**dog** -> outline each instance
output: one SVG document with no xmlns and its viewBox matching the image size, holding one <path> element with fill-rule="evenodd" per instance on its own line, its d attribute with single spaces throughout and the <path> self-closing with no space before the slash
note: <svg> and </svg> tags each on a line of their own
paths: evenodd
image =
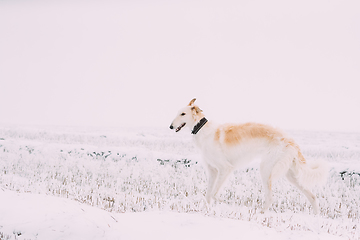
<svg viewBox="0 0 360 240">
<path fill-rule="evenodd" d="M 257 157 L 261 157 L 260 170 L 265 196 L 265 202 L 263 206 L 262 212 L 265 212 L 271 205 L 273 200 L 272 195 L 272 186 L 275 181 L 281 177 L 284 176 L 305 195 L 310 202 L 315 214 L 319 213 L 318 201 L 316 197 L 309 189 L 315 185 L 321 185 L 326 181 L 328 172 L 327 163 L 323 161 L 319 161 L 312 165 L 307 162 L 301 152 L 299 146 L 295 143 L 293 139 L 287 137 L 280 131 L 270 126 L 256 123 L 234 124 L 227 124 L 219 125 L 207 120 L 202 110 L 194 103 L 196 99 L 194 97 L 189 104 L 180 110 L 169 127 L 177 132 L 187 126 L 192 132 L 195 143 L 201 150 L 203 161 L 208 173 L 208 186 L 205 198 L 208 204 L 215 200 L 225 181 L 234 170 L 247 164 Z"/>
</svg>

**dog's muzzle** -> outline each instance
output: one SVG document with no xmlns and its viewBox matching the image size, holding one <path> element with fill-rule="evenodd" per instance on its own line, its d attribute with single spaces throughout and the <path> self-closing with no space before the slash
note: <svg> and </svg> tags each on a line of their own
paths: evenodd
<svg viewBox="0 0 360 240">
<path fill-rule="evenodd" d="M 187 123 L 185 123 L 181 124 L 177 129 L 176 127 L 175 132 L 177 132 L 181 130 L 186 124 Z M 170 125 L 170 129 L 173 129 L 175 127 L 172 125 Z"/>
</svg>

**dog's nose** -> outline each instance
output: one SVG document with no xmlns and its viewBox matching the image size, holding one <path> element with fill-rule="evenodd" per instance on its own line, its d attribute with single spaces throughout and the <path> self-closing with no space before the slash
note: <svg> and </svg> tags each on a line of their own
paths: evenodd
<svg viewBox="0 0 360 240">
<path fill-rule="evenodd" d="M 173 129 L 174 128 L 173 125 L 170 125 L 170 129 Z"/>
</svg>

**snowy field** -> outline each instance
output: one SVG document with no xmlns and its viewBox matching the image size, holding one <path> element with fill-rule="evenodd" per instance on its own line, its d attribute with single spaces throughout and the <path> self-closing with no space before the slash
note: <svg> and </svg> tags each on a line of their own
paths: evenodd
<svg viewBox="0 0 360 240">
<path fill-rule="evenodd" d="M 274 185 L 274 202 L 269 211 L 264 214 L 260 213 L 264 200 L 257 162 L 235 172 L 225 186 L 220 196 L 221 201 L 207 207 L 204 200 L 206 185 L 206 175 L 201 163 L 201 157 L 191 140 L 190 134 L 184 131 L 176 134 L 168 129 L 153 129 L 149 128 L 119 129 L 48 127 L 2 127 L 0 129 L 0 239 L 186 239 L 360 239 L 360 133 L 342 133 L 287 131 L 300 146 L 305 157 L 309 160 L 324 159 L 330 163 L 331 168 L 327 185 L 313 190 L 319 198 L 320 212 L 319 216 L 313 215 L 310 204 L 302 194 L 285 180 L 281 180 Z"/>
</svg>

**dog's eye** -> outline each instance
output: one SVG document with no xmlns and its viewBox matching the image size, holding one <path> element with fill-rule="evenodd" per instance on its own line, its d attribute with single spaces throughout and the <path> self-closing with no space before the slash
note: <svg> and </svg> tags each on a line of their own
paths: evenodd
<svg viewBox="0 0 360 240">
<path fill-rule="evenodd" d="M 186 113 L 181 113 L 181 117 L 182 116 L 186 115 Z"/>
</svg>

